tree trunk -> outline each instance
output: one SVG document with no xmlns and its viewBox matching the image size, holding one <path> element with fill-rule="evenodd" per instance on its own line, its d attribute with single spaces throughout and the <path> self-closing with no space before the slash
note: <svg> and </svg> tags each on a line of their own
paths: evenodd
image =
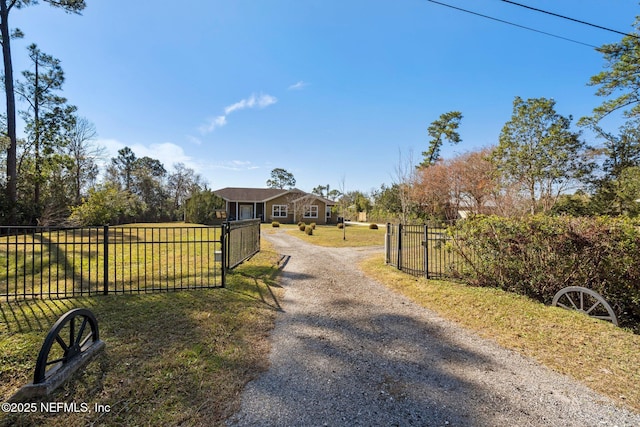
<svg viewBox="0 0 640 427">
<path fill-rule="evenodd" d="M 531 204 L 531 212 L 530 210 L 531 215 L 534 215 L 535 213 L 536 204 L 535 189 L 535 183 L 531 183 L 529 189 Z"/>
<path fill-rule="evenodd" d="M 40 151 L 40 143 L 41 127 L 39 110 L 40 104 L 39 70 L 39 57 L 38 52 L 36 52 L 34 61 L 35 65 L 35 73 L 34 77 L 35 81 L 34 88 L 34 121 L 35 127 L 34 131 L 35 155 L 35 170 L 34 193 L 34 207 L 37 219 L 40 215 L 41 170 Z"/>
<path fill-rule="evenodd" d="M 4 70 L 4 80 L 6 100 L 7 128 L 7 132 L 10 142 L 7 152 L 7 186 L 6 190 L 9 204 L 8 221 L 9 224 L 15 224 L 17 211 L 17 146 L 16 123 L 16 110 L 14 88 L 12 62 L 10 44 L 10 33 L 8 19 L 10 8 L 7 4 L 7 0 L 0 0 L 0 31 L 2 43 Z"/>
</svg>

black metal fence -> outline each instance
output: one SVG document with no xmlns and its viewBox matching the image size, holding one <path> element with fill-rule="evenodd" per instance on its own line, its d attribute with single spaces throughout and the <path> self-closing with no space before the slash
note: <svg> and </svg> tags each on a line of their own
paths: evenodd
<svg viewBox="0 0 640 427">
<path fill-rule="evenodd" d="M 140 226 L 69 228 L 29 227 L 0 227 L 0 299 L 9 300 L 40 298 L 62 298 L 103 294 L 145 293 L 225 286 L 225 272 L 259 251 L 259 223 L 243 224 L 226 223 L 220 226 L 172 226 L 168 227 Z"/>
<path fill-rule="evenodd" d="M 450 278 L 455 276 L 454 272 L 460 270 L 464 261 L 451 246 L 453 239 L 447 230 L 447 225 L 417 225 L 387 224 L 385 243 L 385 262 L 397 268 L 402 271 L 415 276 L 422 276 L 429 279 L 442 278 Z"/>
</svg>

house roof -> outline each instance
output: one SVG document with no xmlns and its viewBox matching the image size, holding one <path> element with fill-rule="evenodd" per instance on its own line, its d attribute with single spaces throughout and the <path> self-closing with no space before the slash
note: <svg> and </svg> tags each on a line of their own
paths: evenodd
<svg viewBox="0 0 640 427">
<path fill-rule="evenodd" d="M 330 200 L 324 197 L 309 193 L 303 193 L 303 195 L 292 202 L 296 203 L 300 201 L 307 201 L 311 199 L 319 200 L 320 201 L 329 206 L 332 206 L 336 204 L 336 202 Z"/>
<path fill-rule="evenodd" d="M 266 188 L 248 188 L 226 187 L 226 188 L 215 190 L 214 194 L 228 201 L 263 202 L 277 197 L 292 191 L 300 191 L 293 189 L 294 190 Z"/>
<path fill-rule="evenodd" d="M 295 188 L 291 189 L 256 188 L 249 188 L 228 187 L 213 191 L 213 193 L 222 198 L 228 201 L 241 202 L 265 202 L 273 199 L 288 193 L 292 193 L 298 196 L 295 201 L 299 200 L 307 196 L 311 196 L 322 201 L 328 205 L 334 205 L 335 202 L 320 196 L 310 194 Z"/>
</svg>

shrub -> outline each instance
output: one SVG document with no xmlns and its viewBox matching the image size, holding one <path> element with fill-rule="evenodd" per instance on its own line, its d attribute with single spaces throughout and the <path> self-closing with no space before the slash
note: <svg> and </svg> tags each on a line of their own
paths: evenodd
<svg viewBox="0 0 640 427">
<path fill-rule="evenodd" d="M 449 230 L 456 235 L 452 242 L 453 249 L 467 261 L 465 266 L 455 269 L 458 275 L 474 284 L 496 287 L 526 295 L 548 304 L 559 290 L 568 286 L 583 286 L 601 294 L 614 309 L 622 325 L 640 325 L 640 232 L 629 219 L 600 217 L 592 218 L 533 216 L 522 220 L 480 216 L 460 222 Z"/>
<path fill-rule="evenodd" d="M 369 229 L 377 230 L 378 229 L 378 225 L 374 223 L 372 223 L 369 225 Z"/>
<path fill-rule="evenodd" d="M 309 224 L 311 225 L 309 226 L 311 226 L 314 231 L 316 227 L 316 223 L 314 222 L 313 222 Z"/>
<path fill-rule="evenodd" d="M 344 228 L 344 223 L 341 222 L 337 224 L 337 227 L 340 229 Z"/>
<path fill-rule="evenodd" d="M 280 227 L 280 223 L 277 221 L 273 221 L 272 223 L 272 227 L 276 228 Z"/>
<path fill-rule="evenodd" d="M 72 208 L 72 213 L 69 219 L 70 223 L 77 226 L 115 224 L 119 223 L 121 219 L 130 218 L 134 216 L 136 212 L 136 203 L 134 198 L 130 193 L 120 190 L 114 186 L 109 184 L 99 187 L 90 189 L 88 199 L 83 201 L 81 205 Z"/>
<path fill-rule="evenodd" d="M 307 226 L 305 223 L 302 222 L 298 224 L 299 230 L 304 232 Z"/>
<path fill-rule="evenodd" d="M 307 225 L 304 230 L 307 235 L 313 235 L 313 227 L 311 225 Z"/>
</svg>

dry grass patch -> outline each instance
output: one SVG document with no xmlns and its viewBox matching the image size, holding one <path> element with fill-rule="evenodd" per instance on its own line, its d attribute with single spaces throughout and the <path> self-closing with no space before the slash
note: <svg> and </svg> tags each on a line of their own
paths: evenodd
<svg viewBox="0 0 640 427">
<path fill-rule="evenodd" d="M 0 305 L 3 321 L 0 325 L 0 397 L 4 402 L 22 385 L 30 381 L 36 357 L 47 331 L 60 315 L 72 308 L 87 307 L 95 313 L 99 323 L 101 337 L 107 344 L 106 349 L 79 374 L 45 401 L 88 403 L 91 409 L 95 403 L 110 406 L 110 413 L 80 413 L 0 415 L 0 424 L 69 426 L 93 424 L 124 425 L 217 425 L 238 409 L 240 392 L 246 383 L 268 367 L 268 336 L 279 308 L 278 300 L 282 291 L 275 283 L 279 258 L 267 242 L 262 242 L 262 252 L 230 273 L 227 288 L 154 294 L 106 296 L 55 301 L 47 300 Z"/>
<path fill-rule="evenodd" d="M 582 382 L 591 388 L 636 411 L 640 411 L 640 358 L 637 353 L 640 348 L 640 336 L 606 322 L 596 320 L 578 313 L 543 305 L 528 298 L 496 289 L 473 287 L 455 283 L 414 278 L 384 264 L 383 256 L 377 256 L 364 262 L 361 267 L 372 277 L 423 306 L 503 346 L 531 357 L 555 371 L 568 375 Z"/>
</svg>

